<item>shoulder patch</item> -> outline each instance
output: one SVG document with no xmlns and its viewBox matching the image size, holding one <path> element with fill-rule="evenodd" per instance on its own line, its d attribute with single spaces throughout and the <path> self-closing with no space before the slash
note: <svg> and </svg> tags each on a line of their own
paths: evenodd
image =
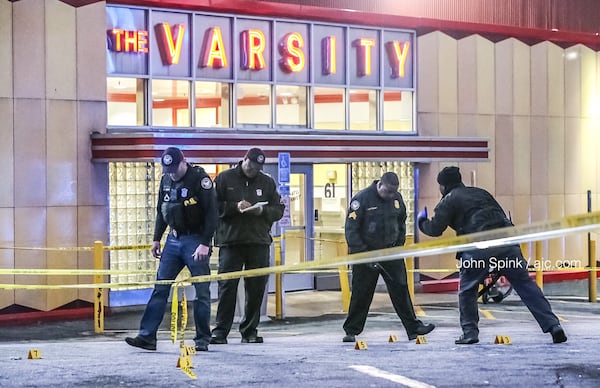
<svg viewBox="0 0 600 388">
<path fill-rule="evenodd" d="M 398 209 L 400 208 L 400 204 L 398 200 L 394 200 L 394 206 L 397 210 Z"/>
<path fill-rule="evenodd" d="M 358 210 L 360 208 L 360 204 L 359 201 L 355 200 L 353 200 L 350 205 L 350 208 L 353 210 Z"/>
<path fill-rule="evenodd" d="M 208 177 L 204 177 L 201 181 L 201 186 L 202 188 L 207 190 L 212 188 L 212 182 L 210 178 Z"/>
</svg>

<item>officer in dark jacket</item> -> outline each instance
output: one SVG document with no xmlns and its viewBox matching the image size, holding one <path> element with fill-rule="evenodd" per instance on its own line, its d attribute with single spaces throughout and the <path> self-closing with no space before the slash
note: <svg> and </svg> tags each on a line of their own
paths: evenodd
<svg viewBox="0 0 600 388">
<path fill-rule="evenodd" d="M 406 209 L 401 195 L 398 191 L 399 183 L 397 175 L 392 172 L 385 172 L 379 181 L 375 181 L 367 188 L 357 193 L 351 200 L 345 224 L 345 235 L 350 253 L 358 253 L 404 245 L 406 233 Z M 410 340 L 416 339 L 417 335 L 423 335 L 432 331 L 435 326 L 431 324 L 424 325 L 415 315 L 407 284 L 407 275 L 404 260 L 396 260 L 352 265 L 352 294 L 348 314 L 342 327 L 346 333 L 343 342 L 355 342 L 355 336 L 363 331 L 380 273 L 384 280 L 394 308 L 403 325 Z"/>
<path fill-rule="evenodd" d="M 219 249 L 219 265 L 218 272 L 222 273 L 259 268 L 268 267 L 270 260 L 270 247 L 272 240 L 270 233 L 272 224 L 283 216 L 284 208 L 274 180 L 261 171 L 265 160 L 265 154 L 258 148 L 251 148 L 237 166 L 219 174 L 215 180 L 219 219 L 215 241 Z M 243 319 L 239 326 L 239 330 L 242 336 L 242 343 L 262 343 L 264 339 L 256 334 L 260 318 L 260 311 L 269 275 L 266 276 L 249 277 L 244 279 L 245 293 L 245 306 Z M 239 279 L 219 280 L 219 299 L 215 327 L 212 332 L 211 344 L 225 344 L 233 323 Z"/>
<path fill-rule="evenodd" d="M 209 260 L 211 253 L 211 242 L 217 223 L 216 201 L 212 180 L 201 167 L 194 167 L 187 163 L 181 150 L 170 146 L 164 152 L 161 158 L 164 173 L 161 180 L 158 197 L 154 236 L 151 251 L 153 256 L 160 259 L 156 280 L 173 280 L 186 265 L 192 276 L 210 275 Z M 168 284 L 156 284 L 141 320 L 139 334 L 135 338 L 127 337 L 126 342 L 130 345 L 149 350 L 156 350 L 156 334 L 164 315 L 168 296 L 172 287 Z M 210 282 L 194 283 L 196 294 L 194 305 L 194 317 L 196 332 L 195 342 L 197 351 L 207 351 L 210 340 Z M 161 253 L 160 241 L 168 225 L 170 229 L 164 248 Z"/>
<path fill-rule="evenodd" d="M 477 297 L 479 284 L 486 278 L 491 270 L 496 270 L 502 275 L 506 276 L 543 331 L 551 333 L 554 343 L 566 342 L 567 338 L 557 318 L 553 313 L 550 304 L 534 281 L 529 277 L 527 261 L 524 259 L 519 245 L 506 246 L 460 252 L 456 255 L 460 262 L 459 278 L 460 276 L 459 297 L 460 323 L 464 334 L 455 341 L 456 344 L 473 344 L 479 342 L 478 315 Z M 426 207 L 418 214 L 417 221 L 420 231 L 430 236 L 440 236 L 449 225 L 459 235 L 512 226 L 501 207 L 489 192 L 475 187 L 467 187 L 463 184 L 459 168 L 453 166 L 442 169 L 437 178 L 442 198 L 436 207 L 434 217 L 429 221 Z"/>
</svg>

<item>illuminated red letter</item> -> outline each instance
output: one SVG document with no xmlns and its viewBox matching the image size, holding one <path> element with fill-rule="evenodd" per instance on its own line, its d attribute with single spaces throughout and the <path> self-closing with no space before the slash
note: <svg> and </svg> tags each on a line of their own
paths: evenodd
<svg viewBox="0 0 600 388">
<path fill-rule="evenodd" d="M 217 26 L 208 29 L 205 35 L 201 61 L 201 66 L 204 67 L 220 68 L 227 67 L 227 59 L 220 28 Z"/>
<path fill-rule="evenodd" d="M 334 35 L 323 38 L 321 42 L 322 56 L 322 74 L 325 75 L 336 74 L 336 38 Z"/>
<path fill-rule="evenodd" d="M 185 32 L 185 26 L 182 24 L 178 24 L 173 27 L 174 35 L 168 22 L 164 22 L 156 25 L 155 30 L 159 39 L 158 44 L 162 60 L 165 65 L 173 65 L 178 63 L 180 57 L 183 40 Z"/>
<path fill-rule="evenodd" d="M 296 32 L 289 33 L 284 36 L 280 43 L 280 52 L 283 56 L 280 61 L 280 64 L 284 71 L 289 72 L 298 72 L 304 69 L 305 63 L 305 57 L 302 48 L 304 45 L 303 36 Z"/>
<path fill-rule="evenodd" d="M 357 48 L 357 71 L 359 76 L 365 76 L 371 74 L 371 47 L 375 45 L 375 39 L 362 38 L 354 41 L 355 45 Z"/>
<path fill-rule="evenodd" d="M 245 70 L 261 70 L 265 68 L 266 64 L 263 54 L 265 49 L 266 41 L 265 37 L 262 31 L 258 30 L 250 29 L 241 32 L 240 40 L 241 68 Z"/>
<path fill-rule="evenodd" d="M 135 52 L 148 53 L 147 41 L 148 32 L 143 30 L 131 31 L 119 29 L 108 30 L 108 33 L 110 42 L 109 49 L 113 51 L 120 52 L 124 51 L 127 52 Z"/>
<path fill-rule="evenodd" d="M 403 78 L 405 75 L 405 66 L 408 53 L 410 46 L 410 42 L 404 42 L 401 49 L 399 41 L 391 41 L 386 43 L 386 49 L 392 72 L 391 77 L 394 78 Z"/>
</svg>

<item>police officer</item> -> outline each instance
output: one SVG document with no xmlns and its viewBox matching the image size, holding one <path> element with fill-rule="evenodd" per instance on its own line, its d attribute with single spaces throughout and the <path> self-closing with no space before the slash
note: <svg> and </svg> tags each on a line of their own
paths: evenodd
<svg viewBox="0 0 600 388">
<path fill-rule="evenodd" d="M 357 193 L 351 200 L 345 224 L 345 235 L 350 254 L 404 245 L 406 233 L 406 209 L 401 195 L 398 191 L 400 181 L 394 172 L 385 172 L 379 181 L 375 181 L 367 188 Z M 345 333 L 344 342 L 354 342 L 356 335 L 360 334 L 363 330 L 380 273 L 385 282 L 392 304 L 406 331 L 409 341 L 420 335 L 428 334 L 436 327 L 432 324 L 424 324 L 416 318 L 407 283 L 407 275 L 404 260 L 394 260 L 363 264 L 352 265 L 352 292 L 348 314 L 343 326 Z"/>
<path fill-rule="evenodd" d="M 508 246 L 480 249 L 457 253 L 457 257 L 460 261 L 459 280 L 459 302 L 460 322 L 463 333 L 454 343 L 459 344 L 473 344 L 479 342 L 479 321 L 477 300 L 479 284 L 488 276 L 490 270 L 497 270 L 502 275 L 506 276 L 520 297 L 537 321 L 543 332 L 551 334 L 554 343 L 566 342 L 567 338 L 557 318 L 553 313 L 550 304 L 534 281 L 530 278 L 527 267 L 527 263 L 518 244 Z M 436 207 L 434 217 L 429 221 L 426 207 L 418 214 L 417 221 L 419 229 L 425 234 L 431 236 L 440 236 L 449 225 L 459 235 L 513 226 L 501 207 L 489 192 L 480 188 L 464 186 L 458 166 L 450 166 L 441 170 L 437 177 L 442 198 Z"/>
<path fill-rule="evenodd" d="M 222 273 L 267 267 L 270 261 L 270 246 L 272 239 L 270 232 L 272 224 L 283 216 L 284 208 L 274 180 L 262 172 L 265 156 L 260 148 L 250 148 L 242 160 L 235 167 L 220 173 L 215 180 L 219 219 L 214 243 L 219 246 L 219 265 L 218 272 Z M 244 278 L 245 300 L 244 316 L 239 326 L 239 330 L 242 336 L 242 343 L 262 343 L 264 339 L 256 334 L 260 318 L 260 311 L 269 275 Z M 225 344 L 233 323 L 239 278 L 218 281 L 219 299 L 216 318 L 216 326 L 212 332 L 211 344 Z"/>
<path fill-rule="evenodd" d="M 201 167 L 194 167 L 187 163 L 181 150 L 175 147 L 168 147 L 162 155 L 161 160 L 164 173 L 161 180 L 158 197 L 154 236 L 151 251 L 153 256 L 160 259 L 156 280 L 174 280 L 180 271 L 187 266 L 192 276 L 210 275 L 209 260 L 211 253 L 211 242 L 217 222 L 216 203 L 212 179 Z M 148 350 L 156 350 L 156 335 L 164 315 L 168 296 L 171 288 L 171 284 L 156 284 L 141 320 L 139 334 L 135 337 L 128 337 L 124 340 L 130 345 Z M 210 282 L 194 283 L 196 294 L 194 305 L 194 317 L 196 334 L 194 339 L 197 351 L 207 351 L 210 338 Z M 160 241 L 168 225 L 170 229 L 163 251 L 161 251 Z"/>
</svg>

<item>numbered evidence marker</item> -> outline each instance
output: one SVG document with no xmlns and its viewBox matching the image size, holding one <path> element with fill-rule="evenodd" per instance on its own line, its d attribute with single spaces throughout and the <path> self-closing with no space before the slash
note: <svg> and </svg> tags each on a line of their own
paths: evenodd
<svg viewBox="0 0 600 388">
<path fill-rule="evenodd" d="M 40 359 L 42 358 L 41 351 L 37 349 L 30 349 L 28 352 L 28 359 Z"/>
<path fill-rule="evenodd" d="M 356 341 L 354 349 L 357 350 L 367 350 L 367 344 L 365 340 L 359 340 L 357 341 Z"/>
<path fill-rule="evenodd" d="M 195 355 L 196 353 L 195 346 L 191 345 L 187 345 L 181 344 L 180 347 L 181 351 L 181 355 L 184 356 Z"/>
<path fill-rule="evenodd" d="M 390 334 L 388 341 L 388 342 L 392 343 L 393 342 L 397 342 L 398 340 L 398 339 L 397 335 L 394 334 Z"/>
<path fill-rule="evenodd" d="M 425 336 L 426 335 L 418 335 L 416 338 L 416 344 L 427 344 L 427 340 Z"/>
<path fill-rule="evenodd" d="M 496 335 L 494 342 L 494 344 L 512 344 L 511 338 L 509 336 L 503 335 Z"/>
<path fill-rule="evenodd" d="M 180 356 L 178 359 L 177 364 L 177 368 L 185 368 L 183 367 L 191 368 L 193 367 L 192 364 L 191 358 L 188 356 Z"/>
</svg>

